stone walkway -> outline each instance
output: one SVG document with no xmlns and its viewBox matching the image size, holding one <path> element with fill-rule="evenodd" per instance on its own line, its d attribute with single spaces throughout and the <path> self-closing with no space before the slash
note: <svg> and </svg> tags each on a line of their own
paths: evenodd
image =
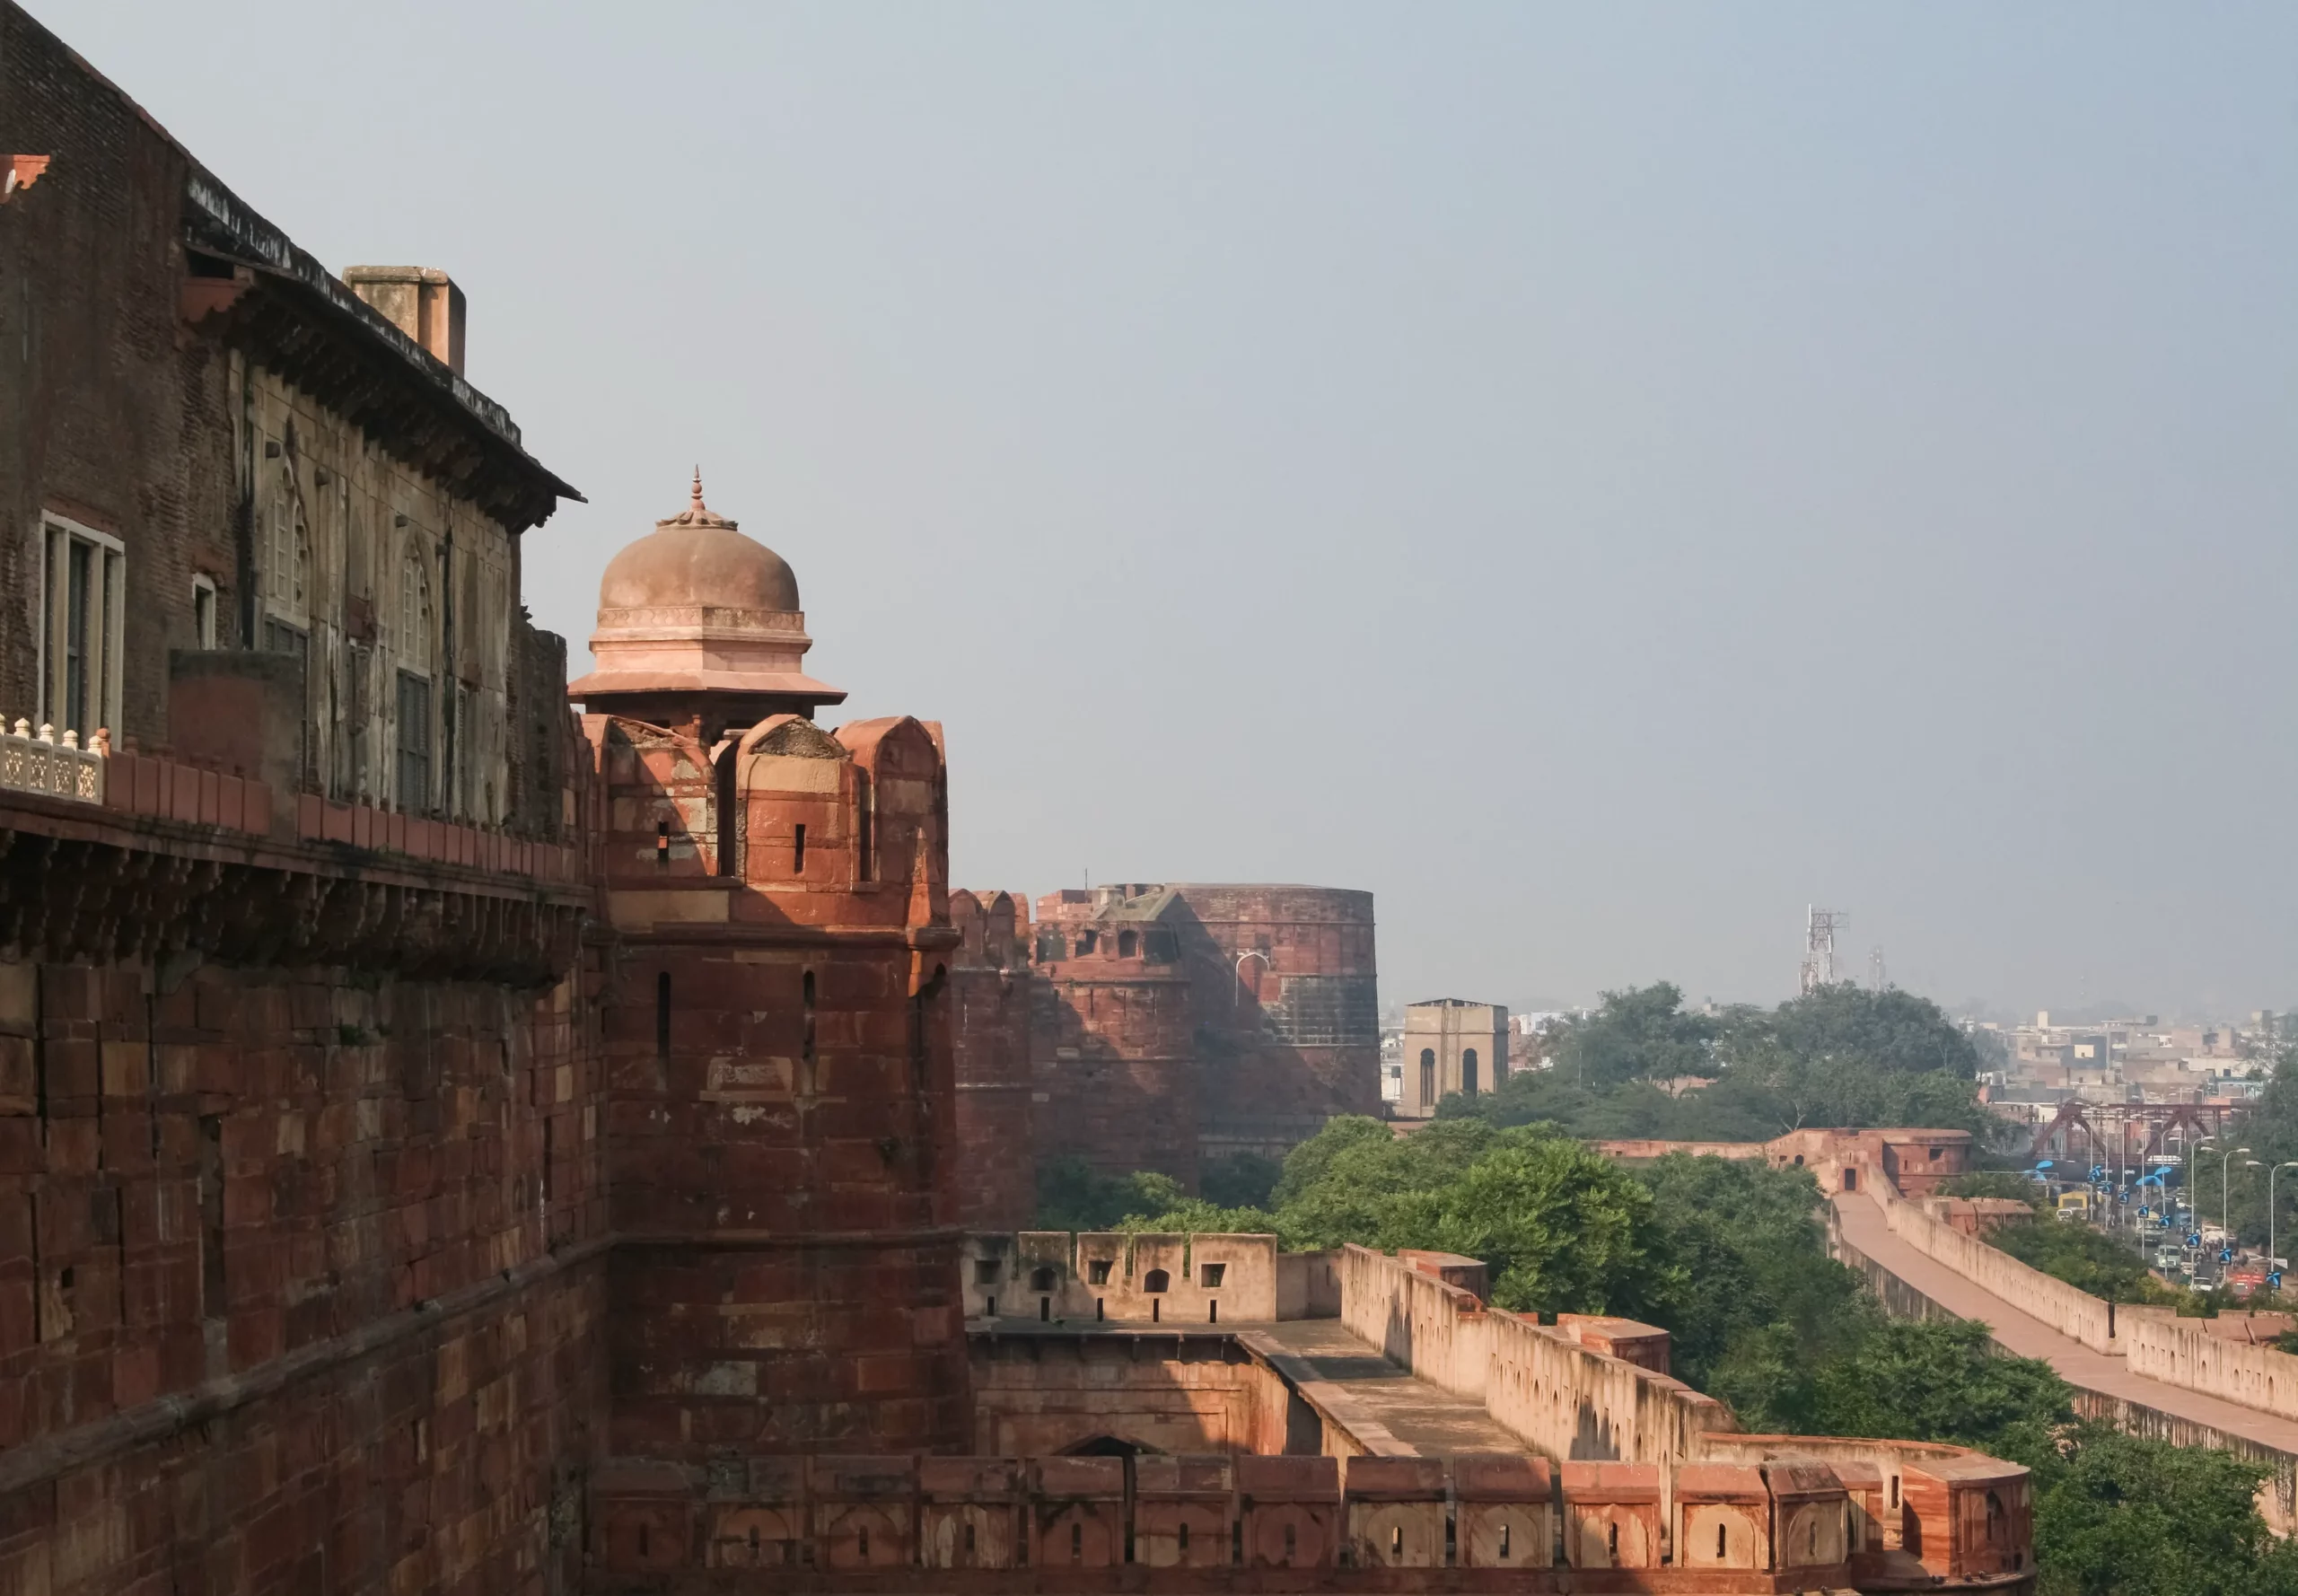
<svg viewBox="0 0 2298 1596">
<path fill-rule="evenodd" d="M 1454 1395 L 1416 1376 L 1347 1331 L 1338 1319 L 1285 1320 L 1255 1328 L 1309 1367 L 1318 1380 L 1337 1384 L 1361 1409 L 1395 1437 L 1424 1456 L 1495 1451 L 1523 1453 L 1531 1449 L 1492 1417 L 1483 1405 Z"/>
<path fill-rule="evenodd" d="M 1866 1194 L 1838 1193 L 1833 1197 L 1843 1238 L 1862 1253 L 1955 1316 L 1987 1322 L 1997 1342 L 2016 1355 L 2046 1360 L 2072 1385 L 2153 1408 L 2292 1456 L 2298 1456 L 2298 1423 L 2132 1372 L 2124 1359 L 2099 1353 L 2067 1337 L 1917 1250 L 1889 1230 L 1879 1206 Z"/>
</svg>

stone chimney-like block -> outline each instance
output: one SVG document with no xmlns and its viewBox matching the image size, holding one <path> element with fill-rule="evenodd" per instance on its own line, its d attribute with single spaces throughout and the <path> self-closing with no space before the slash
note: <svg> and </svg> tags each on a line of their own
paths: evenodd
<svg viewBox="0 0 2298 1596">
<path fill-rule="evenodd" d="M 343 280 L 363 299 L 458 375 L 464 373 L 465 355 L 466 299 L 464 294 L 445 272 L 425 267 L 354 266 L 344 268 Z"/>
</svg>

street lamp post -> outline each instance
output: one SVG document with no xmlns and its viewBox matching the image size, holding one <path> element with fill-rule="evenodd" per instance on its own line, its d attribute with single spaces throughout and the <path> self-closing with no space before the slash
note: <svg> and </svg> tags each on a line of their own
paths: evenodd
<svg viewBox="0 0 2298 1596">
<path fill-rule="evenodd" d="M 2274 1190 L 2276 1179 L 2281 1168 L 2298 1168 L 2298 1161 L 2285 1161 L 2275 1165 L 2269 1171 L 2268 1211 L 2269 1232 L 2267 1267 L 2270 1273 L 2278 1268 L 2276 1243 L 2276 1213 Z"/>
<path fill-rule="evenodd" d="M 2229 1217 L 2229 1176 L 2231 1165 L 2231 1158 L 2222 1158 L 2222 1232 L 2225 1233 L 2226 1240 L 2223 1244 L 2231 1248 L 2232 1239 Z M 2237 1155 L 2248 1155 L 2251 1150 L 2244 1147 L 2234 1149 Z M 2260 1167 L 2255 1160 L 2247 1161 L 2245 1167 Z"/>
</svg>

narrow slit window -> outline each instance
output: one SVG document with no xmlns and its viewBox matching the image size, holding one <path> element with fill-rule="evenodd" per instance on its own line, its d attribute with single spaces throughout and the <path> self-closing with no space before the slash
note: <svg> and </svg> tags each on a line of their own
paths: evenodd
<svg viewBox="0 0 2298 1596">
<path fill-rule="evenodd" d="M 1726 1527 L 1720 1521 L 1717 1525 L 1715 1556 L 1720 1560 L 1726 1557 Z"/>
<path fill-rule="evenodd" d="M 793 876 L 803 877 L 805 869 L 806 851 L 806 826 L 801 822 L 794 827 Z"/>
<path fill-rule="evenodd" d="M 656 991 L 655 1037 L 657 1057 L 667 1059 L 670 1050 L 671 1008 L 671 974 L 666 970 L 658 973 Z"/>
</svg>

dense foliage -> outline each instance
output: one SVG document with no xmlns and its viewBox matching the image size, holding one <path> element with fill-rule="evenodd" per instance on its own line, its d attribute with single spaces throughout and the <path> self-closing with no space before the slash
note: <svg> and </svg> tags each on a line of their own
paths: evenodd
<svg viewBox="0 0 2298 1596">
<path fill-rule="evenodd" d="M 1995 1127 L 1976 1101 L 1977 1054 L 1969 1037 L 1930 1001 L 1896 989 L 1872 991 L 1846 983 L 1825 987 L 1768 1011 L 1742 1006 L 1711 1014 L 1685 1012 L 1680 989 L 1665 982 L 1604 995 L 1597 1011 L 1542 1038 L 1539 1060 L 1518 1060 L 1497 1092 L 1446 1098 L 1437 1111 L 1443 1118 L 1474 1118 L 1504 1127 L 1548 1121 L 1587 1137 L 1753 1142 L 1807 1126 L 1917 1125 L 1989 1133 Z"/>
<path fill-rule="evenodd" d="M 2027 1174 L 2005 1171 L 1972 1171 L 1943 1181 L 1938 1189 L 1941 1195 L 1970 1198 L 2004 1199 L 2022 1202 L 2041 1213 L 2047 1194 L 2039 1181 Z"/>
<path fill-rule="evenodd" d="M 2298 1591 L 2298 1545 L 2272 1537 L 2255 1509 L 2254 1494 L 2269 1469 L 2224 1450 L 2180 1446 L 2123 1434 L 2101 1421 L 2088 1421 L 2060 1429 L 2053 1443 L 2030 1453 L 2006 1448 L 2003 1453 L 2034 1469 L 2034 1526 L 2040 1596 L 2290 1596 Z"/>
</svg>

